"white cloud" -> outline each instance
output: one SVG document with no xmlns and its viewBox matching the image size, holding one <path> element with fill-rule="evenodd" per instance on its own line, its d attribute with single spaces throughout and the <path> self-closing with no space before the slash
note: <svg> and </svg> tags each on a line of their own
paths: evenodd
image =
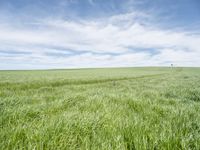
<svg viewBox="0 0 200 150">
<path fill-rule="evenodd" d="M 72 67 L 85 67 L 118 66 L 162 65 L 167 65 L 170 61 L 182 66 L 200 66 L 200 62 L 198 58 L 200 57 L 199 42 L 200 44 L 200 36 L 181 31 L 165 30 L 157 28 L 152 25 L 151 26 L 141 25 L 137 18 L 138 16 L 147 17 L 145 14 L 130 13 L 128 14 L 113 16 L 105 20 L 100 19 L 95 21 L 86 21 L 80 20 L 79 22 L 75 21 L 53 20 L 47 19 L 31 26 L 27 25 L 21 27 L 9 24 L 0 26 L 0 51 L 15 51 L 15 54 L 4 54 L 0 53 L 0 61 L 5 63 L 0 65 L 0 68 L 3 68 L 7 62 L 15 64 L 15 62 L 22 64 L 28 60 L 31 60 L 31 64 L 40 68 L 40 66 L 59 68 Z M 61 55 L 62 57 L 56 56 L 46 55 L 47 52 L 53 52 Z M 74 51 L 74 55 L 67 56 L 67 50 Z M 30 54 L 22 54 L 18 55 L 17 52 L 30 52 Z M 129 22 L 126 24 L 121 24 L 122 21 Z M 152 50 L 157 51 L 155 55 Z M 142 51 L 146 48 L 150 50 Z"/>
</svg>

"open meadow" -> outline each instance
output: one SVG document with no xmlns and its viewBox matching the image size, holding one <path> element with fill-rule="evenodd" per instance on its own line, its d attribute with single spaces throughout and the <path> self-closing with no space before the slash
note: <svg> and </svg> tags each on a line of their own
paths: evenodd
<svg viewBox="0 0 200 150">
<path fill-rule="evenodd" d="M 118 68 L 96 69 L 79 69 L 57 70 L 17 71 L 0 71 L 0 149 L 4 150 L 9 149 L 50 149 L 54 150 L 59 149 L 89 149 L 93 150 L 97 149 L 104 150 L 130 150 L 134 149 L 139 150 L 151 149 L 158 150 L 164 149 L 175 150 L 179 149 L 192 150 L 200 150 L 200 68 L 170 68 L 148 67 L 146 68 Z"/>
</svg>

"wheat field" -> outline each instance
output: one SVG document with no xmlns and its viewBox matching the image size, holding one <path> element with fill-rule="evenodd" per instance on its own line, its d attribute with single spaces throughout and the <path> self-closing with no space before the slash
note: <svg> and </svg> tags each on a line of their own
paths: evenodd
<svg viewBox="0 0 200 150">
<path fill-rule="evenodd" d="M 190 68 L 145 67 L 141 68 L 117 68 L 83 69 L 49 70 L 22 71 L 0 71 L 0 149 L 4 150 L 9 149 L 53 149 L 69 149 L 114 150 L 152 150 L 159 150 L 163 149 L 174 150 L 180 149 L 191 150 L 196 150 L 200 149 L 200 68 Z"/>
</svg>

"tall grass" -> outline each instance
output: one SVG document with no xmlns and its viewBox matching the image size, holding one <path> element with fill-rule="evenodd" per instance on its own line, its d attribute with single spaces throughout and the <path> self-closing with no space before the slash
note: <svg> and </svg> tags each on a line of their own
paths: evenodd
<svg viewBox="0 0 200 150">
<path fill-rule="evenodd" d="M 184 68 L 180 69 L 162 68 L 116 68 L 114 69 L 99 69 L 65 70 L 33 71 L 0 71 L 0 124 L 1 128 L 0 135 L 0 148 L 3 149 L 102 149 L 117 149 L 121 150 L 130 149 L 170 149 L 187 149 L 200 149 L 200 68 Z"/>
</svg>

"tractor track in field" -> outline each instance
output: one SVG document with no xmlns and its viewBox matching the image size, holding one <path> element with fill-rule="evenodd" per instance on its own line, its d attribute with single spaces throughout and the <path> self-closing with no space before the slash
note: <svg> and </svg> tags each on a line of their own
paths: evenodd
<svg viewBox="0 0 200 150">
<path fill-rule="evenodd" d="M 92 80 L 60 80 L 53 82 L 49 81 L 43 82 L 38 82 L 20 83 L 2 83 L 0 84 L 0 88 L 5 88 L 9 90 L 24 90 L 39 89 L 45 87 L 50 87 L 54 88 L 69 85 L 83 85 L 96 84 L 100 84 L 108 82 L 115 82 L 119 81 L 134 80 L 141 79 L 153 77 L 156 77 L 166 75 L 171 73 L 159 73 L 161 74 L 146 75 L 131 77 L 130 77 L 112 78 Z"/>
</svg>

